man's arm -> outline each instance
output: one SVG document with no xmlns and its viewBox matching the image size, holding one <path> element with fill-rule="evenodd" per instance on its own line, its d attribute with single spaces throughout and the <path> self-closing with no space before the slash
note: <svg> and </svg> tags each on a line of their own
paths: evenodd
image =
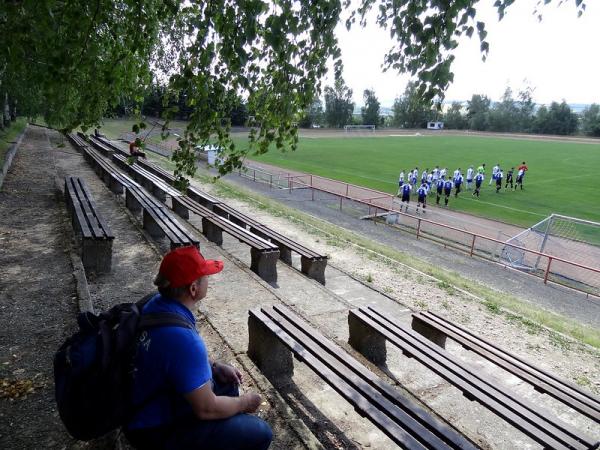
<svg viewBox="0 0 600 450">
<path fill-rule="evenodd" d="M 214 420 L 228 418 L 240 413 L 251 413 L 255 411 L 261 403 L 261 399 L 260 395 L 253 393 L 245 394 L 238 397 L 216 396 L 212 390 L 211 383 L 207 382 L 202 386 L 184 395 L 186 399 L 190 404 L 196 416 L 202 420 Z"/>
</svg>

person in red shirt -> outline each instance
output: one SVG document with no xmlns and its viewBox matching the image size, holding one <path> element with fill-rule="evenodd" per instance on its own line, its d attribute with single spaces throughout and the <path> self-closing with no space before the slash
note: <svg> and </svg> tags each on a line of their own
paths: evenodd
<svg viewBox="0 0 600 450">
<path fill-rule="evenodd" d="M 523 190 L 523 181 L 525 174 L 528 169 L 528 168 L 525 161 L 523 161 L 521 165 L 518 167 L 518 171 L 517 176 L 516 185 L 520 187 L 521 190 Z M 516 186 L 515 189 L 516 191 Z"/>
<path fill-rule="evenodd" d="M 146 154 L 142 151 L 140 149 L 137 138 L 136 140 L 129 143 L 129 151 L 131 156 L 140 157 L 146 158 Z"/>
</svg>

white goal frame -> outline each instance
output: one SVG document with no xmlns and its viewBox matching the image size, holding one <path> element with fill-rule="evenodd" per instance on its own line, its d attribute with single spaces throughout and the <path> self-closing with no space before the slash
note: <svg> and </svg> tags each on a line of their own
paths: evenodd
<svg viewBox="0 0 600 450">
<path fill-rule="evenodd" d="M 375 131 L 376 127 L 375 125 L 345 125 L 344 127 L 344 131 L 347 132 L 357 130 L 369 130 L 373 133 Z"/>
</svg>

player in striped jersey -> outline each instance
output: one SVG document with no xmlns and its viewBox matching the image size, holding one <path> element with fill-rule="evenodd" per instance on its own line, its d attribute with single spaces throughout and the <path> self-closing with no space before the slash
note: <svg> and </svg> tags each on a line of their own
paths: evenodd
<svg viewBox="0 0 600 450">
<path fill-rule="evenodd" d="M 481 185 L 484 179 L 484 174 L 482 173 L 478 173 L 475 178 L 475 190 L 472 195 L 475 196 L 479 197 Z"/>
<path fill-rule="evenodd" d="M 403 186 L 405 179 L 405 172 L 406 171 L 402 170 L 399 175 L 398 184 L 398 189 L 397 196 L 400 196 L 402 186 Z"/>
<path fill-rule="evenodd" d="M 473 180 L 474 176 L 474 171 L 473 166 L 470 166 L 467 171 L 466 178 L 466 189 L 469 190 L 471 189 L 471 184 Z"/>
<path fill-rule="evenodd" d="M 445 182 L 444 180 L 440 178 L 436 183 L 436 204 L 439 205 L 440 199 L 442 195 Z"/>
<path fill-rule="evenodd" d="M 454 183 L 450 180 L 446 180 L 444 183 L 445 207 L 446 205 L 447 207 L 453 184 Z"/>
<path fill-rule="evenodd" d="M 422 206 L 423 213 L 425 213 L 426 203 L 426 197 L 428 193 L 428 188 L 426 183 L 422 183 L 417 192 L 418 197 L 417 204 L 416 212 L 418 213 L 419 211 L 419 205 L 423 205 Z"/>
<path fill-rule="evenodd" d="M 455 197 L 457 197 L 461 190 L 462 185 L 463 181 L 463 175 L 459 172 L 457 176 L 455 176 L 454 181 L 455 193 Z"/>
<path fill-rule="evenodd" d="M 404 206 L 406 213 L 408 210 L 408 208 L 410 200 L 410 195 L 412 188 L 411 184 L 406 183 L 402 186 L 401 191 L 401 196 L 402 194 L 401 200 L 402 204 L 400 209 L 402 210 L 402 206 Z"/>
</svg>

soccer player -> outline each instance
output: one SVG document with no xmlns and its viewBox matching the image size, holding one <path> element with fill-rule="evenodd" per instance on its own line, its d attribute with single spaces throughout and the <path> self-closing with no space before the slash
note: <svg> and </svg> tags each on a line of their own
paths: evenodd
<svg viewBox="0 0 600 450">
<path fill-rule="evenodd" d="M 461 187 L 464 179 L 463 175 L 459 172 L 457 176 L 456 175 L 454 179 L 455 193 L 455 197 L 457 197 L 461 190 Z"/>
<path fill-rule="evenodd" d="M 453 175 L 453 179 L 455 179 L 460 173 L 461 175 L 461 169 L 460 167 L 454 171 Z"/>
<path fill-rule="evenodd" d="M 489 185 L 490 185 L 493 183 L 491 182 L 496 180 L 496 176 L 500 168 L 499 164 L 497 164 L 493 167 L 492 172 L 492 176 L 490 179 Z"/>
<path fill-rule="evenodd" d="M 496 174 L 496 193 L 499 193 L 500 190 L 502 186 L 503 171 L 500 168 Z"/>
<path fill-rule="evenodd" d="M 410 180 L 413 187 L 416 187 L 417 179 L 419 174 L 418 169 L 418 167 L 414 167 L 416 168 L 412 171 L 411 180 Z"/>
<path fill-rule="evenodd" d="M 524 169 L 519 168 L 517 176 L 515 189 L 515 191 L 518 185 L 522 191 L 523 189 L 523 178 L 525 173 Z"/>
<path fill-rule="evenodd" d="M 433 180 L 433 169 L 427 176 L 427 180 L 426 180 L 428 188 L 428 190 L 431 190 L 431 188 Z"/>
<path fill-rule="evenodd" d="M 433 177 L 433 184 L 436 185 L 439 178 L 439 173 L 440 171 L 438 166 L 437 166 L 433 169 L 432 173 Z"/>
<path fill-rule="evenodd" d="M 485 176 L 485 168 L 486 164 L 484 163 L 477 168 L 477 173 L 481 174 Z"/>
<path fill-rule="evenodd" d="M 475 196 L 475 195 L 479 198 L 481 185 L 484 179 L 484 174 L 482 173 L 478 173 L 475 177 L 475 190 L 472 195 Z"/>
<path fill-rule="evenodd" d="M 419 205 L 423 205 L 422 206 L 423 213 L 425 213 L 426 203 L 426 197 L 428 193 L 428 188 L 426 183 L 422 183 L 418 190 L 417 191 L 418 196 L 416 212 L 418 213 L 419 211 Z"/>
<path fill-rule="evenodd" d="M 436 183 L 436 190 L 437 194 L 436 199 L 436 204 L 439 205 L 440 199 L 442 195 L 445 182 L 444 180 L 440 178 Z"/>
<path fill-rule="evenodd" d="M 519 185 L 522 191 L 523 187 L 523 181 L 526 171 L 528 171 L 528 168 L 525 161 L 523 161 L 521 165 L 518 168 L 517 185 Z M 519 173 L 520 175 L 520 182 L 519 179 Z"/>
<path fill-rule="evenodd" d="M 513 181 L 514 167 L 511 167 L 511 168 L 507 173 L 505 185 L 505 189 L 508 188 L 509 182 L 510 184 L 511 190 L 515 190 L 514 189 Z"/>
<path fill-rule="evenodd" d="M 427 179 L 427 177 L 429 169 L 427 167 L 421 174 L 421 184 L 426 183 Z"/>
<path fill-rule="evenodd" d="M 450 180 L 446 180 L 444 183 L 445 207 L 446 206 L 447 208 L 449 199 L 453 185 L 453 182 Z"/>
<path fill-rule="evenodd" d="M 412 189 L 412 188 L 411 184 L 407 183 L 402 186 L 402 194 L 401 201 L 402 203 L 400 209 L 401 211 L 404 205 L 406 213 L 408 210 L 408 208 L 410 200 L 410 193 Z"/>
<path fill-rule="evenodd" d="M 447 169 L 445 168 L 444 168 L 440 170 L 440 178 L 445 179 L 447 173 Z"/>
<path fill-rule="evenodd" d="M 398 189 L 397 196 L 400 196 L 402 185 L 403 187 L 405 176 L 405 172 L 406 171 L 402 170 L 399 175 L 398 184 Z"/>
<path fill-rule="evenodd" d="M 473 166 L 470 166 L 467 171 L 466 178 L 466 189 L 469 190 L 470 190 L 474 175 L 474 171 Z"/>
</svg>

